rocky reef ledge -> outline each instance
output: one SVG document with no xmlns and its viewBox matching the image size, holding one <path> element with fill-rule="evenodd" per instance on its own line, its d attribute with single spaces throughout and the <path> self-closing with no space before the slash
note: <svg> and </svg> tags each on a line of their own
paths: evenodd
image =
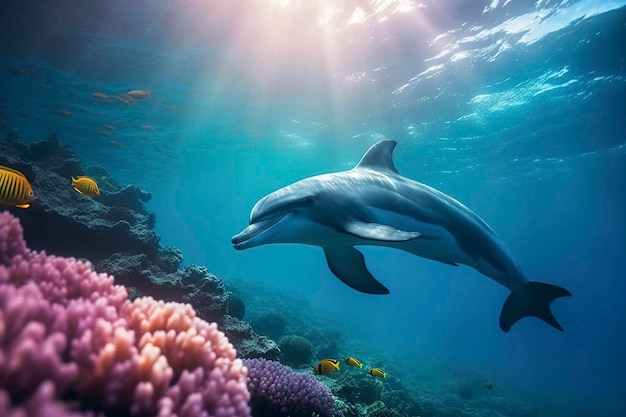
<svg viewBox="0 0 626 417">
<path fill-rule="evenodd" d="M 254 332 L 248 323 L 242 321 L 237 313 L 229 311 L 231 294 L 225 290 L 223 282 L 204 267 L 193 265 L 181 268 L 183 253 L 175 247 L 163 247 L 155 230 L 156 218 L 153 213 L 149 213 L 144 204 L 150 200 L 151 194 L 134 185 L 123 186 L 113 179 L 104 167 L 96 166 L 83 168 L 78 157 L 68 145 L 62 145 L 55 135 L 41 142 L 26 144 L 14 133 L 10 133 L 0 143 L 0 164 L 19 170 L 26 176 L 34 189 L 36 200 L 28 209 L 1 206 L 19 218 L 24 230 L 24 236 L 31 249 L 44 251 L 53 255 L 86 259 L 95 265 L 96 270 L 113 275 L 117 284 L 136 288 L 139 296 L 148 295 L 158 299 L 191 304 L 201 319 L 217 323 L 237 350 L 240 357 L 252 358 L 259 357 L 274 359 L 278 357 L 279 349 L 275 342 Z M 89 175 L 100 184 L 101 196 L 95 200 L 76 193 L 70 186 L 70 177 Z"/>
</svg>

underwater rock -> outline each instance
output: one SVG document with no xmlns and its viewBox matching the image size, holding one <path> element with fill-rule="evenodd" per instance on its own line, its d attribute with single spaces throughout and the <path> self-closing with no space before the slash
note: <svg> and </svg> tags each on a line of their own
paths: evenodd
<svg viewBox="0 0 626 417">
<path fill-rule="evenodd" d="M 157 260 L 157 264 L 164 272 L 172 273 L 178 270 L 183 260 L 183 254 L 181 250 L 176 247 L 172 246 L 167 248 L 160 248 L 159 253 Z"/>
<path fill-rule="evenodd" d="M 402 417 L 402 415 L 396 410 L 392 408 L 388 408 L 382 401 L 379 400 L 372 403 L 366 407 L 365 414 L 369 417 Z"/>
<path fill-rule="evenodd" d="M 260 334 L 267 336 L 274 340 L 278 340 L 283 334 L 287 324 L 287 320 L 284 315 L 276 312 L 269 312 L 260 315 L 251 321 L 250 323 L 255 331 Z"/>
<path fill-rule="evenodd" d="M 180 271 L 175 274 L 181 277 L 181 282 L 179 287 L 183 292 L 183 297 L 184 301 L 193 305 L 200 317 L 206 320 L 219 321 L 226 315 L 228 307 L 228 296 L 225 290 L 223 283 L 219 278 L 212 274 L 204 266 L 191 265 Z"/>
<path fill-rule="evenodd" d="M 470 386 L 467 384 L 462 384 L 464 385 L 459 385 L 456 390 L 456 393 L 462 398 L 466 400 L 470 400 L 474 398 L 475 392 L 474 388 Z"/>
<path fill-rule="evenodd" d="M 138 294 L 149 294 L 153 297 L 183 303 L 189 303 L 193 305 L 199 317 L 208 321 L 219 321 L 226 313 L 228 306 L 228 297 L 221 280 L 209 272 L 206 268 L 194 265 L 172 272 L 165 271 L 156 263 L 151 261 L 145 254 L 121 253 L 116 253 L 109 258 L 98 263 L 96 267 L 98 271 L 105 272 L 115 276 L 116 282 L 123 285 L 136 287 Z"/>
<path fill-rule="evenodd" d="M 352 381 L 348 383 L 344 382 L 343 386 L 338 390 L 337 394 L 341 397 L 352 403 L 357 403 L 370 404 L 381 399 L 381 395 L 383 390 L 383 384 L 379 379 L 369 378 L 361 378 L 355 382 Z"/>
<path fill-rule="evenodd" d="M 354 405 L 339 398 L 335 398 L 335 406 L 334 417 L 353 417 L 359 415 L 358 408 Z"/>
<path fill-rule="evenodd" d="M 228 308 L 227 313 L 231 316 L 241 320 L 245 315 L 245 304 L 242 298 L 238 296 L 231 292 L 228 292 Z"/>
<path fill-rule="evenodd" d="M 227 315 L 218 323 L 221 331 L 225 333 L 230 341 L 235 347 L 237 351 L 238 357 L 249 358 L 264 358 L 274 360 L 278 359 L 280 352 L 278 345 L 272 340 L 264 336 L 255 333 L 250 325 L 231 316 Z"/>
<path fill-rule="evenodd" d="M 125 206 L 108 206 L 95 199 L 89 198 L 75 192 L 70 186 L 70 177 L 84 174 L 76 156 L 69 147 L 61 146 L 55 136 L 45 141 L 29 145 L 20 142 L 16 135 L 12 133 L 4 140 L 0 142 L 0 165 L 6 165 L 17 169 L 24 173 L 33 187 L 36 199 L 29 209 L 6 208 L 20 218 L 25 231 L 25 237 L 33 249 L 46 251 L 56 255 L 86 258 L 95 263 L 108 257 L 114 252 L 127 252 L 144 253 L 154 259 L 159 253 L 159 238 L 150 226 L 150 217 Z"/>
<path fill-rule="evenodd" d="M 143 204 L 147 202 L 152 198 L 152 194 L 144 191 L 134 185 L 129 185 L 117 191 L 103 193 L 100 197 L 99 201 L 103 204 L 114 207 L 116 206 L 125 207 L 139 213 L 146 214 L 148 213 Z"/>
<path fill-rule="evenodd" d="M 381 401 L 393 408 L 397 410 L 402 414 L 409 416 L 415 416 L 424 415 L 424 411 L 420 404 L 412 398 L 409 392 L 403 389 L 394 389 L 396 390 L 383 389 L 381 396 Z"/>
<path fill-rule="evenodd" d="M 339 357 L 340 348 L 335 340 L 321 346 L 317 349 L 316 356 L 319 358 L 332 358 Z"/>
<path fill-rule="evenodd" d="M 10 132 L 4 140 L 0 142 L 0 156 L 6 159 L 2 164 L 15 167 L 21 171 L 31 180 L 33 172 L 32 167 L 36 167 L 43 171 L 50 171 L 69 179 L 73 175 L 85 175 L 78 158 L 74 153 L 69 146 L 62 146 L 55 134 L 48 139 L 28 145 L 20 141 L 19 137 L 15 132 Z M 24 166 L 30 167 L 32 169 L 25 169 Z"/>
</svg>

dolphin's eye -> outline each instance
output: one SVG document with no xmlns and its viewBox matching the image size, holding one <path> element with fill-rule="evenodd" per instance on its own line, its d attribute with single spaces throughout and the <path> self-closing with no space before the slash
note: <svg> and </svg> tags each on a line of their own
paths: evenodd
<svg viewBox="0 0 626 417">
<path fill-rule="evenodd" d="M 315 200 L 313 197 L 308 197 L 305 199 L 305 203 L 308 205 L 310 205 L 314 204 Z"/>
</svg>

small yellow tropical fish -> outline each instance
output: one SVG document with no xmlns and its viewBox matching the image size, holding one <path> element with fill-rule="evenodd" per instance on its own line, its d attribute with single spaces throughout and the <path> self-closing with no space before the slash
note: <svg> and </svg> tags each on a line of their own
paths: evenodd
<svg viewBox="0 0 626 417">
<path fill-rule="evenodd" d="M 92 178 L 85 176 L 79 176 L 76 178 L 72 177 L 72 181 L 71 186 L 79 193 L 91 197 L 98 197 L 100 194 L 99 188 L 96 182 Z"/>
<path fill-rule="evenodd" d="M 369 370 L 368 374 L 369 374 L 374 377 L 379 377 L 386 378 L 386 372 L 382 370 L 379 368 L 373 368 Z"/>
<path fill-rule="evenodd" d="M 486 381 L 483 383 L 483 387 L 488 390 L 492 390 L 494 387 L 493 383 L 488 381 Z"/>
<path fill-rule="evenodd" d="M 340 361 L 333 359 L 322 359 L 313 369 L 313 373 L 317 375 L 328 375 L 336 371 L 340 370 Z"/>
<path fill-rule="evenodd" d="M 26 178 L 21 172 L 11 168 L 3 166 L 0 166 L 0 204 L 18 207 L 19 208 L 28 208 L 35 198 L 33 190 L 30 184 Z"/>
<path fill-rule="evenodd" d="M 363 366 L 363 365 L 358 359 L 351 357 L 349 357 L 345 359 L 344 362 L 350 366 L 362 368 Z"/>
</svg>

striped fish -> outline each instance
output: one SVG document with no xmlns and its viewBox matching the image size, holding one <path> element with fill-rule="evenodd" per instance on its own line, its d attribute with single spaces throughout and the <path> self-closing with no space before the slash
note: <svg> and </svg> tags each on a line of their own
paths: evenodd
<svg viewBox="0 0 626 417">
<path fill-rule="evenodd" d="M 347 365 L 355 367 L 363 368 L 363 364 L 357 359 L 353 357 L 349 357 L 344 360 Z"/>
<path fill-rule="evenodd" d="M 313 369 L 313 373 L 317 375 L 327 375 L 340 370 L 340 361 L 333 359 L 322 359 Z"/>
<path fill-rule="evenodd" d="M 382 370 L 379 368 L 373 368 L 368 371 L 368 374 L 374 377 L 377 377 L 386 378 L 386 372 Z"/>
<path fill-rule="evenodd" d="M 19 208 L 28 208 L 35 198 L 33 190 L 30 184 L 24 175 L 20 172 L 14 169 L 0 165 L 0 204 L 18 207 Z"/>
<path fill-rule="evenodd" d="M 71 177 L 72 182 L 71 185 L 78 193 L 91 197 L 98 197 L 100 194 L 99 188 L 96 182 L 92 178 L 85 176 L 78 176 L 77 178 Z"/>
</svg>

